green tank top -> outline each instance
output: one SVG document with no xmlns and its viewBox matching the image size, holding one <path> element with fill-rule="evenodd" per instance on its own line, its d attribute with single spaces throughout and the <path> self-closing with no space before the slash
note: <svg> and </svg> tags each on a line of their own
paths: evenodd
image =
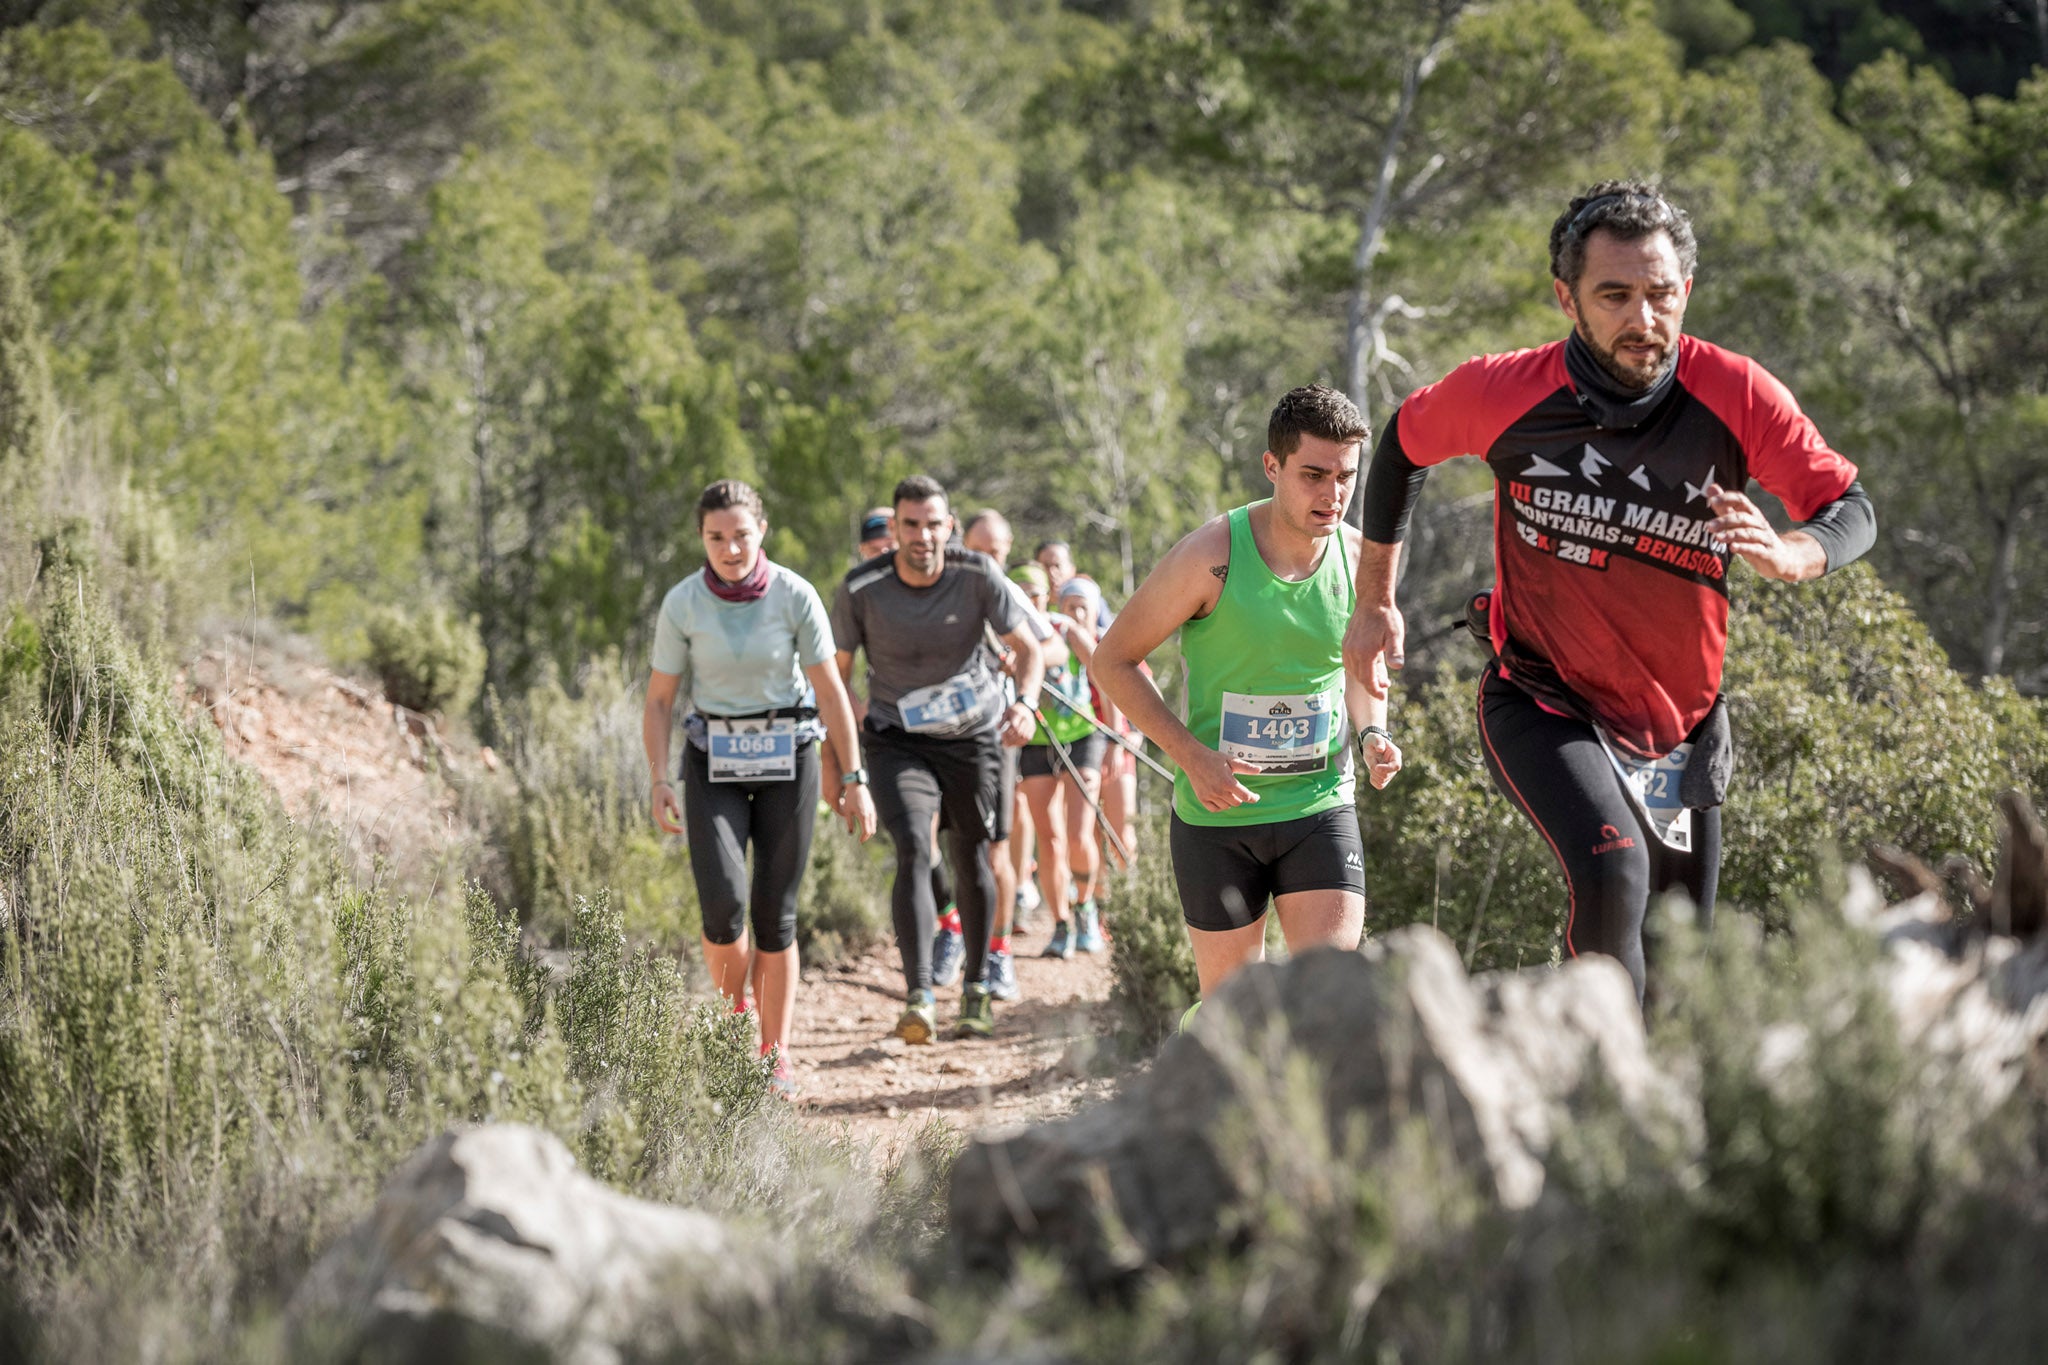
<svg viewBox="0 0 2048 1365">
<path fill-rule="evenodd" d="M 1347 729 L 1341 644 L 1355 596 L 1340 530 L 1327 546 L 1315 571 L 1302 582 L 1283 581 L 1270 570 L 1258 550 L 1248 518 L 1255 504 L 1230 511 L 1230 561 L 1219 602 L 1209 615 L 1183 623 L 1180 634 L 1188 681 L 1188 728 L 1201 743 L 1261 765 L 1263 772 L 1239 777 L 1261 799 L 1220 813 L 1202 807 L 1184 773 L 1175 777 L 1175 811 L 1186 824 L 1206 826 L 1239 826 L 1287 821 L 1352 803 L 1356 784 L 1346 750 Z"/>
<path fill-rule="evenodd" d="M 1045 745 L 1055 738 L 1063 745 L 1070 745 L 1088 736 L 1094 727 L 1089 718 L 1092 713 L 1091 699 L 1085 671 L 1077 656 L 1070 656 L 1065 663 L 1046 670 L 1040 710 L 1047 723 L 1035 725 L 1030 744 Z"/>
</svg>

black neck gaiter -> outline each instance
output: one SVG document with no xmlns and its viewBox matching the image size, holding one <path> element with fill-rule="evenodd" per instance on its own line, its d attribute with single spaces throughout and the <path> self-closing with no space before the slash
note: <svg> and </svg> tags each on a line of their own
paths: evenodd
<svg viewBox="0 0 2048 1365">
<path fill-rule="evenodd" d="M 1634 391 L 1622 389 L 1609 374 L 1575 329 L 1566 340 L 1565 364 L 1580 407 L 1601 427 L 1607 429 L 1631 429 L 1647 421 L 1670 394 L 1675 384 L 1676 364 L 1671 365 L 1648 390 Z"/>
</svg>

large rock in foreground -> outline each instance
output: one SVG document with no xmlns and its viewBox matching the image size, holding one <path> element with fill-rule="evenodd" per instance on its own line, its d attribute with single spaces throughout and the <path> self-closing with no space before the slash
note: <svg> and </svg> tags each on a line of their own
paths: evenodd
<svg viewBox="0 0 2048 1365">
<path fill-rule="evenodd" d="M 1242 971 L 1201 1013 L 1192 1031 L 1167 1043 L 1153 1068 L 1113 1101 L 1058 1124 L 980 1139 L 963 1154 L 952 1176 L 949 1222 L 968 1262 L 998 1268 L 1025 1245 L 1059 1254 L 1090 1284 L 1107 1284 L 1133 1271 L 1230 1244 L 1251 1225 L 1262 1191 L 1256 1149 L 1261 1131 L 1289 1140 L 1272 1110 L 1300 1102 L 1300 1085 L 1313 1086 L 1333 1151 L 1343 1153 L 1362 1134 L 1366 1160 L 1420 1122 L 1432 1144 L 1481 1196 L 1512 1210 L 1530 1205 L 1543 1189 L 1545 1155 L 1574 1100 L 1596 1087 L 1661 1135 L 1687 1135 L 1696 1121 L 1685 1093 L 1653 1068 L 1631 981 L 1616 961 L 1589 957 L 1556 969 L 1470 979 L 1448 939 L 1420 925 L 1395 932 L 1355 953 L 1323 951 Z M 1290 1053 L 1309 1063 L 1298 1079 L 1287 1081 Z"/>
<path fill-rule="evenodd" d="M 704 1213 L 631 1199 L 582 1174 L 562 1142 L 536 1129 L 505 1124 L 447 1134 L 426 1144 L 391 1177 L 372 1212 L 318 1262 L 290 1306 L 296 1336 L 303 1347 L 377 1361 L 548 1360 L 600 1363 L 619 1359 L 619 1346 L 641 1335 L 661 1292 L 695 1280 L 713 1294 L 734 1283 L 732 1238 L 720 1221 Z"/>
</svg>

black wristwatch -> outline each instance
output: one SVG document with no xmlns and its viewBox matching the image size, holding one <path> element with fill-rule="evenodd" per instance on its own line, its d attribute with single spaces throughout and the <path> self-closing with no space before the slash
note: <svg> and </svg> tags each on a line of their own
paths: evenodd
<svg viewBox="0 0 2048 1365">
<path fill-rule="evenodd" d="M 842 787 L 859 785 L 864 786 L 868 784 L 868 770 L 863 766 L 843 773 L 841 779 Z"/>
<path fill-rule="evenodd" d="M 1357 745 L 1361 760 L 1365 759 L 1365 748 L 1367 739 L 1371 736 L 1378 735 L 1387 740 L 1390 746 L 1395 743 L 1390 732 L 1382 726 L 1374 725 L 1367 725 L 1358 730 Z"/>
</svg>

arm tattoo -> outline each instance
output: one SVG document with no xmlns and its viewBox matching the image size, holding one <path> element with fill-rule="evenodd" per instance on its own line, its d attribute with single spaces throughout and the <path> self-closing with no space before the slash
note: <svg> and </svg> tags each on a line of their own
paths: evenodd
<svg viewBox="0 0 2048 1365">
<path fill-rule="evenodd" d="M 1213 565 L 1209 568 L 1209 572 L 1220 581 L 1226 580 L 1228 571 L 1228 563 Z"/>
</svg>

